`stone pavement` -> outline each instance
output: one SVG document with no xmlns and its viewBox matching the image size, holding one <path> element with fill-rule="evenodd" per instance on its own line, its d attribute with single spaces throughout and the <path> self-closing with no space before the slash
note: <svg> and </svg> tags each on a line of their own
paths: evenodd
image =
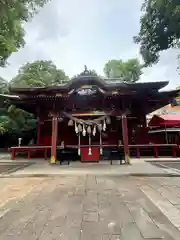
<svg viewBox="0 0 180 240">
<path fill-rule="evenodd" d="M 116 176 L 130 176 L 128 175 L 134 176 L 141 175 L 145 176 L 151 175 L 155 176 L 167 175 L 165 176 L 174 175 L 180 175 L 177 171 L 171 169 L 163 168 L 158 167 L 147 162 L 143 159 L 139 160 L 132 159 L 132 165 L 120 165 L 118 161 L 113 161 L 113 165 L 110 165 L 110 162 L 91 163 L 71 162 L 70 165 L 65 164 L 61 165 L 57 164 L 55 165 L 51 165 L 46 161 L 38 160 L 32 165 L 28 167 L 19 170 L 10 174 L 5 174 L 5 176 L 21 177 L 25 177 L 32 176 L 30 177 L 49 176 L 65 176 L 70 175 L 75 176 L 79 175 L 83 176 L 87 175 Z M 15 162 L 17 161 L 12 161 Z"/>
<path fill-rule="evenodd" d="M 57 239 L 70 240 L 111 240 L 149 240 L 147 239 L 156 240 L 160 239 L 169 240 L 180 240 L 180 178 L 156 177 L 131 177 L 80 175 L 75 176 L 57 176 L 45 178 L 0 178 L 0 184 L 1 188 L 0 193 L 0 210 L 1 214 L 0 219 L 0 239 L 5 240 L 31 240 L 53 240 Z"/>
</svg>

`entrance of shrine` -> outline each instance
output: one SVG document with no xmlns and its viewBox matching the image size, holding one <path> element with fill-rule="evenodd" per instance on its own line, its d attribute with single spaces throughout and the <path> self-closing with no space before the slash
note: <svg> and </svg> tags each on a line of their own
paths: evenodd
<svg viewBox="0 0 180 240">
<path fill-rule="evenodd" d="M 97 116 L 92 116 L 74 117 L 66 113 L 66 119 L 58 124 L 57 146 L 65 146 L 65 149 L 70 152 L 77 153 L 76 157 L 77 161 L 79 158 L 82 162 L 91 161 L 99 162 L 100 160 L 107 159 L 114 153 L 113 155 L 116 159 L 122 157 L 123 150 L 124 144 L 123 145 L 122 126 L 122 122 L 120 118 L 117 119 L 116 117 L 107 115 Z"/>
</svg>

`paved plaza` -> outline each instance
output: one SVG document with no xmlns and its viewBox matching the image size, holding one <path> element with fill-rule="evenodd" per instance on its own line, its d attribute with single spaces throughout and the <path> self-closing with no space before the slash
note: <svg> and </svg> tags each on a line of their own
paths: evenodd
<svg viewBox="0 0 180 240">
<path fill-rule="evenodd" d="M 110 161 L 106 161 L 98 163 L 88 163 L 74 162 L 70 162 L 70 166 L 65 162 L 62 166 L 58 162 L 54 165 L 50 165 L 47 161 L 43 160 L 34 160 L 28 161 L 30 160 L 7 161 L 8 164 L 14 163 L 23 164 L 27 164 L 32 163 L 27 167 L 23 167 L 15 171 L 8 172 L 4 172 L 2 176 L 13 177 L 36 177 L 59 176 L 84 176 L 88 175 L 99 176 L 99 175 L 104 176 L 161 176 L 180 175 L 180 171 L 176 171 L 176 169 L 174 169 L 163 167 L 157 167 L 156 164 L 153 164 L 142 159 L 132 159 L 131 161 L 132 165 L 120 165 L 119 161 L 114 161 L 111 166 Z M 1 161 L 0 164 L 1 167 Z"/>
<path fill-rule="evenodd" d="M 0 180 L 0 239 L 5 240 L 36 240 L 53 240 L 57 239 L 80 240 L 107 240 L 111 239 L 115 240 L 144 240 L 148 239 L 155 240 L 161 239 L 168 240 L 180 240 L 180 177 L 146 177 L 114 176 L 72 175 L 70 176 L 55 176 L 43 178 L 44 177 L 2 178 Z"/>
</svg>

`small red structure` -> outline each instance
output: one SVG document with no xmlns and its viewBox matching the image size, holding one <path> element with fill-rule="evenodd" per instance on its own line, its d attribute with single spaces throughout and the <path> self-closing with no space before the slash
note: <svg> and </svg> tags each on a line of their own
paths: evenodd
<svg viewBox="0 0 180 240">
<path fill-rule="evenodd" d="M 129 163 L 129 156 L 135 152 L 135 156 L 139 157 L 144 150 L 154 150 L 154 154 L 157 158 L 159 149 L 168 147 L 174 153 L 171 155 L 175 156 L 175 145 L 162 143 L 153 145 L 149 143 L 148 129 L 146 125 L 146 115 L 169 103 L 172 99 L 178 95 L 178 91 L 159 92 L 160 89 L 166 86 L 169 82 L 138 83 L 128 84 L 116 79 L 103 79 L 96 76 L 92 76 L 86 73 L 58 86 L 29 88 L 14 88 L 10 89 L 11 95 L 6 97 L 11 103 L 24 110 L 34 114 L 37 118 L 37 142 L 36 146 L 27 146 L 11 147 L 13 160 L 16 152 L 23 151 L 27 152 L 30 158 L 30 151 L 36 151 L 40 150 L 45 152 L 45 156 L 50 153 L 51 162 L 55 164 L 57 157 L 57 152 L 63 150 L 62 152 L 69 149 L 78 154 L 82 161 L 100 161 L 100 157 L 102 158 L 106 150 L 110 152 L 116 151 L 119 155 L 123 155 L 126 162 Z"/>
<path fill-rule="evenodd" d="M 158 127 L 173 127 L 180 126 L 180 114 L 176 114 L 172 115 L 173 114 L 168 114 L 166 115 L 159 115 L 161 116 L 155 115 L 153 116 L 149 123 L 149 127 L 153 128 L 153 127 L 157 128 Z"/>
<path fill-rule="evenodd" d="M 172 144 L 176 144 L 180 145 L 180 114 L 176 114 L 172 115 L 173 114 L 168 114 L 166 115 L 159 115 L 161 116 L 154 115 L 150 121 L 149 124 L 149 135 L 151 142 L 156 143 L 160 143 Z"/>
</svg>

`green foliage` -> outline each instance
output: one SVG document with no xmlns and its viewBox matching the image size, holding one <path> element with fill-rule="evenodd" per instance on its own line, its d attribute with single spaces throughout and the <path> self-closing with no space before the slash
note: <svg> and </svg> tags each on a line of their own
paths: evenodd
<svg viewBox="0 0 180 240">
<path fill-rule="evenodd" d="M 10 83 L 12 87 L 40 87 L 47 86 L 56 85 L 60 84 L 63 80 L 67 81 L 69 79 L 66 75 L 64 71 L 59 69 L 50 61 L 44 61 L 40 60 L 42 61 L 37 61 L 30 63 L 25 64 L 23 67 L 21 67 L 18 74 Z"/>
<path fill-rule="evenodd" d="M 68 81 L 66 80 L 70 79 L 65 75 L 64 71 L 59 69 L 50 61 L 34 61 L 36 62 L 26 64 L 20 68 L 18 75 L 10 82 L 10 86 L 15 87 L 40 87 L 60 84 L 62 80 Z M 36 121 L 34 118 L 34 116 L 12 105 L 10 105 L 6 102 L 3 102 L 3 99 L 1 99 L 0 118 L 0 133 L 5 133 L 14 134 L 18 136 L 22 136 L 24 132 L 36 129 Z M 0 77 L 0 93 L 8 93 L 9 83 Z"/>
<path fill-rule="evenodd" d="M 8 93 L 8 86 L 9 86 L 8 82 L 1 77 L 0 78 L 0 94 L 3 94 Z"/>
<path fill-rule="evenodd" d="M 7 59 L 12 53 L 17 51 L 20 47 L 23 47 L 25 43 L 24 38 L 25 33 L 24 30 L 23 25 L 24 23 L 29 21 L 33 15 L 35 13 L 48 1 L 46 0 L 1 0 L 0 3 L 0 66 L 5 66 Z"/>
<path fill-rule="evenodd" d="M 6 133 L 13 134 L 20 136 L 25 132 L 30 130 L 35 129 L 36 125 L 36 121 L 33 117 L 33 116 L 20 109 L 19 109 L 12 105 L 6 105 L 5 107 L 0 109 L 0 133 L 2 134 Z"/>
<path fill-rule="evenodd" d="M 12 120 L 13 125 L 11 127 L 9 131 L 13 133 L 15 133 L 19 134 L 23 132 L 29 131 L 30 130 L 35 129 L 36 125 L 36 120 L 35 120 L 33 115 L 26 112 L 12 105 L 10 105 L 7 109 L 7 114 L 10 120 L 10 123 Z"/>
<path fill-rule="evenodd" d="M 129 59 L 129 60 L 124 62 L 121 60 L 111 60 L 106 63 L 104 68 L 104 72 L 107 78 L 121 78 L 123 82 L 128 82 L 132 83 L 138 81 L 142 73 L 142 66 L 139 61 L 139 60 L 135 58 L 133 59 Z"/>
<path fill-rule="evenodd" d="M 0 133 L 2 134 L 10 131 L 10 127 L 12 127 L 12 123 L 11 119 L 8 119 L 10 118 L 6 115 L 2 115 L 1 117 L 0 115 Z"/>
<path fill-rule="evenodd" d="M 145 0 L 145 1 L 142 7 L 142 16 L 140 20 L 140 30 L 138 36 L 134 37 L 135 42 L 140 44 L 140 51 L 143 57 L 146 66 L 151 65 L 158 62 L 159 58 L 159 54 L 162 50 L 166 50 L 172 47 L 178 47 L 180 42 L 180 0 Z"/>
</svg>

